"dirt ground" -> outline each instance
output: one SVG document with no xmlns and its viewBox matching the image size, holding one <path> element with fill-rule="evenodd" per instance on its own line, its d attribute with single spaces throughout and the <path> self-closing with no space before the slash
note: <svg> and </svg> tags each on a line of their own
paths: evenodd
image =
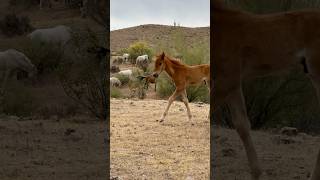
<svg viewBox="0 0 320 180">
<path fill-rule="evenodd" d="M 263 173 L 262 180 L 306 180 L 310 175 L 314 165 L 319 146 L 319 137 L 302 134 L 292 137 L 281 135 L 278 133 L 262 131 L 253 131 L 252 134 L 253 140 L 258 153 L 259 160 L 263 169 Z M 245 151 L 235 130 L 220 128 L 214 128 L 214 148 L 215 146 L 214 155 L 214 180 L 250 180 L 250 172 Z"/>
<path fill-rule="evenodd" d="M 67 119 L 36 120 L 28 119 L 20 119 L 16 117 L 0 117 L 0 157 L 1 161 L 0 166 L 0 180 L 16 179 L 23 180 L 37 180 L 50 179 L 54 180 L 58 179 L 63 180 L 77 180 L 98 179 L 105 180 L 106 174 L 107 163 L 105 136 L 106 135 L 104 122 L 79 117 Z"/>
<path fill-rule="evenodd" d="M 186 179 L 193 180 L 208 179 L 210 170 L 209 163 L 210 124 L 207 118 L 209 108 L 209 104 L 199 104 L 191 103 L 190 106 L 193 116 L 193 121 L 194 125 L 188 120 L 185 105 L 181 102 L 175 101 L 172 105 L 165 121 L 160 124 L 159 120 L 167 104 L 167 100 L 157 100 L 149 99 L 145 100 L 123 99 L 111 99 L 110 109 L 111 115 L 111 147 L 110 151 L 111 161 L 111 176 L 122 180 L 159 179 L 173 180 Z"/>
</svg>

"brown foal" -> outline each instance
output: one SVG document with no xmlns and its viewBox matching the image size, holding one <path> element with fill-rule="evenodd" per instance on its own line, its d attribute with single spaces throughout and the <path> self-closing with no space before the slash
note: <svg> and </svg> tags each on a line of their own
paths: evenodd
<svg viewBox="0 0 320 180">
<path fill-rule="evenodd" d="M 310 78 L 317 92 L 318 100 L 320 100 L 320 10 L 305 10 L 265 15 L 257 15 L 226 7 L 221 0 L 213 0 L 213 16 L 212 20 L 213 26 L 213 63 L 214 85 L 212 93 L 213 99 L 213 108 L 215 109 L 223 103 L 228 103 L 232 118 L 233 124 L 239 135 L 244 145 L 251 170 L 252 180 L 258 180 L 262 172 L 257 156 L 256 150 L 253 144 L 250 133 L 250 123 L 248 119 L 245 101 L 242 90 L 242 84 L 243 80 L 275 73 L 282 70 L 288 70 L 295 65 L 299 65 Z M 320 158 L 318 153 L 317 161 L 311 179 L 314 180 L 320 180 Z"/>
<path fill-rule="evenodd" d="M 161 72 L 165 71 L 172 79 L 174 83 L 176 88 L 173 94 L 170 96 L 168 104 L 159 122 L 163 122 L 173 101 L 179 96 L 181 96 L 184 103 L 186 107 L 189 120 L 192 118 L 191 112 L 189 107 L 186 89 L 188 85 L 199 85 L 204 82 L 210 89 L 210 65 L 208 64 L 190 66 L 182 63 L 179 61 L 173 59 L 168 56 L 167 57 L 163 51 L 160 55 L 156 56 L 155 66 L 153 76 L 157 78 Z"/>
</svg>

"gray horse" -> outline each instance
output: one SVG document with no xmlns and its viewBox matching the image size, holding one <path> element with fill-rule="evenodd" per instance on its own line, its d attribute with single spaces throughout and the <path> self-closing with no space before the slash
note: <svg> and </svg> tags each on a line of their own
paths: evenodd
<svg viewBox="0 0 320 180">
<path fill-rule="evenodd" d="M 6 83 L 9 77 L 10 77 L 14 74 L 15 74 L 15 76 L 18 71 L 23 71 L 27 72 L 29 77 L 30 77 L 34 76 L 37 71 L 36 67 L 33 65 L 28 57 L 22 53 L 14 49 L 8 49 L 8 50 L 1 52 L 0 53 L 0 75 L 2 80 L 2 84 L 1 88 L 2 92 L 5 88 Z"/>
</svg>

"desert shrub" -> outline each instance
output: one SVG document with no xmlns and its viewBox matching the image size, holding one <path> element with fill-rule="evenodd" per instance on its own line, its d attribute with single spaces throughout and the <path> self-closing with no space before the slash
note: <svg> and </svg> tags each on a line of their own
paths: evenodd
<svg viewBox="0 0 320 180">
<path fill-rule="evenodd" d="M 37 68 L 39 76 L 40 75 L 45 73 L 49 73 L 56 70 L 59 66 L 61 62 L 64 58 L 64 52 L 60 44 L 48 43 L 32 40 L 34 41 L 29 40 L 31 41 L 27 41 L 24 48 L 24 52 L 26 55 L 32 62 Z"/>
<path fill-rule="evenodd" d="M 208 103 L 210 102 L 210 98 L 209 93 L 207 86 L 203 85 L 199 86 L 191 86 L 187 88 L 187 96 L 189 101 L 192 102 L 203 102 Z"/>
<path fill-rule="evenodd" d="M 124 53 L 129 53 L 128 50 L 128 48 L 124 48 L 120 50 L 116 55 L 122 56 Z"/>
<path fill-rule="evenodd" d="M 314 112 L 310 111 L 319 105 L 315 102 L 313 97 L 316 97 L 313 87 L 309 79 L 302 72 L 295 70 L 288 75 L 281 77 L 273 76 L 262 78 L 258 80 L 251 81 L 244 83 L 244 90 L 247 106 L 248 115 L 252 123 L 252 127 L 257 129 L 262 128 L 271 128 L 287 126 L 293 126 L 297 127 L 297 125 L 310 120 L 317 116 Z M 302 127 L 298 127 L 303 130 L 311 130 L 306 127 Z M 320 127 L 318 122 L 314 122 L 314 126 Z"/>
<path fill-rule="evenodd" d="M 19 17 L 15 14 L 8 14 L 4 16 L 4 17 L 0 22 L 0 29 L 3 34 L 10 37 L 17 35 L 22 35 L 26 33 L 31 31 L 33 28 L 30 23 L 30 19 L 26 16 L 23 16 Z"/>
<path fill-rule="evenodd" d="M 123 96 L 123 95 L 119 89 L 115 87 L 111 87 L 110 90 L 110 97 L 115 98 L 122 98 Z"/>
<path fill-rule="evenodd" d="M 80 4 L 81 6 L 82 0 L 72 0 L 68 3 L 70 4 L 66 4 L 71 8 L 79 8 Z"/>
<path fill-rule="evenodd" d="M 130 95 L 128 96 L 132 98 L 134 97 L 138 97 L 140 99 L 144 99 L 146 95 L 146 92 L 145 81 L 146 80 L 137 78 L 138 76 L 145 75 L 143 71 L 141 69 L 137 68 L 133 68 L 132 71 L 132 75 L 129 79 L 128 86 L 130 90 Z"/>
<path fill-rule="evenodd" d="M 39 5 L 39 0 L 10 0 L 9 3 L 10 6 L 20 6 L 28 8 L 32 6 Z"/>
<path fill-rule="evenodd" d="M 122 87 L 124 85 L 127 85 L 129 83 L 130 79 L 128 76 L 120 74 L 116 74 L 115 77 L 119 79 L 121 83 Z"/>
<path fill-rule="evenodd" d="M 141 55 L 147 54 L 149 57 L 150 58 L 151 58 L 153 54 L 152 50 L 148 45 L 147 43 L 143 42 L 137 42 L 130 45 L 130 46 L 127 50 L 126 52 L 130 54 L 130 58 L 132 63 L 134 64 L 137 57 Z"/>
<path fill-rule="evenodd" d="M 109 86 L 108 78 L 109 66 L 105 60 L 109 58 L 109 54 L 107 54 L 107 57 L 101 59 L 97 59 L 97 55 L 89 53 L 87 50 L 92 47 L 96 47 L 97 45 L 104 46 L 99 44 L 100 42 L 95 33 L 88 29 L 84 32 L 75 32 L 70 43 L 75 47 L 73 54 L 73 56 L 68 57 L 59 67 L 59 78 L 62 86 L 66 94 L 71 98 L 78 104 L 82 106 L 87 110 L 94 116 L 102 120 L 106 120 L 109 113 L 108 98 L 110 95 L 108 90 Z"/>
<path fill-rule="evenodd" d="M 157 94 L 162 98 L 166 98 L 170 96 L 174 91 L 175 90 L 175 86 L 171 79 L 170 78 L 167 74 L 162 73 L 159 77 L 157 81 Z"/>
<path fill-rule="evenodd" d="M 181 60 L 185 63 L 189 65 L 207 64 L 210 63 L 210 43 L 209 39 L 203 42 L 197 42 L 190 45 L 189 46 L 184 37 L 186 36 L 183 31 L 179 28 L 178 28 L 173 31 L 171 36 L 173 40 L 173 46 L 174 48 L 169 50 L 169 53 L 174 56 L 178 55 L 182 56 Z"/>
</svg>

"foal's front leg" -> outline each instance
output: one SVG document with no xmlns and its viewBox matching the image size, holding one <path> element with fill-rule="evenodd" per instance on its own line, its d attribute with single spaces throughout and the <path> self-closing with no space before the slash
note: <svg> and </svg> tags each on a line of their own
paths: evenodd
<svg viewBox="0 0 320 180">
<path fill-rule="evenodd" d="M 176 89 L 174 92 L 170 97 L 168 101 L 168 104 L 160 120 L 160 122 L 163 122 L 165 118 L 172 103 L 181 92 L 178 92 Z"/>
<path fill-rule="evenodd" d="M 259 180 L 259 178 L 262 172 L 261 171 L 258 160 L 256 151 L 251 138 L 250 131 L 250 123 L 247 116 L 245 102 L 241 88 L 240 86 L 238 89 L 234 90 L 235 91 L 230 94 L 228 101 L 230 105 L 230 109 L 232 117 L 232 121 L 234 126 L 238 133 L 244 145 L 248 159 L 251 172 L 252 176 L 252 180 Z"/>
</svg>

